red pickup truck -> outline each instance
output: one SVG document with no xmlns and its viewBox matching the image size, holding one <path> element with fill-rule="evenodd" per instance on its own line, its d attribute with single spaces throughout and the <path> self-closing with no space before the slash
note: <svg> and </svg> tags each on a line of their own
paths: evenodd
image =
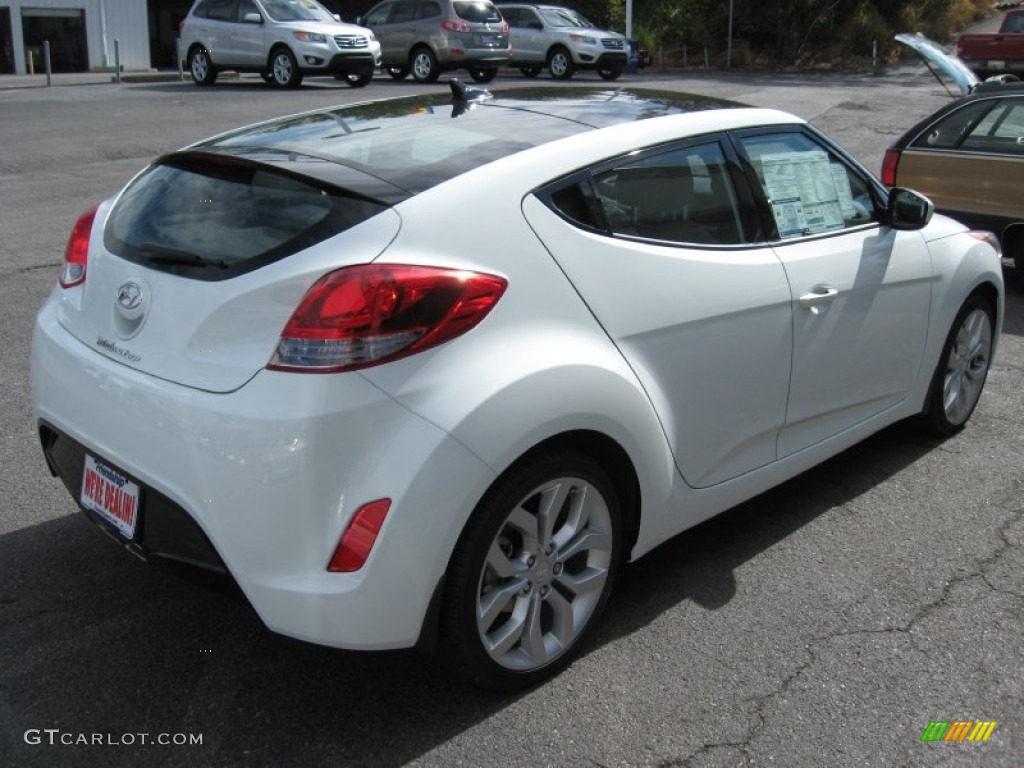
<svg viewBox="0 0 1024 768">
<path fill-rule="evenodd" d="M 957 40 L 957 56 L 972 70 L 982 77 L 992 74 L 1010 72 L 1019 74 L 1024 73 L 1024 9 L 1010 10 L 1004 17 L 999 32 L 992 33 L 961 34 Z"/>
</svg>

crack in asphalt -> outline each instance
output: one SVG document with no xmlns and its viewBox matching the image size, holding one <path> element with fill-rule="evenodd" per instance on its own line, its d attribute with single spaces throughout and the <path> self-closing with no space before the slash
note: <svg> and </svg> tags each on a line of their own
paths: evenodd
<svg viewBox="0 0 1024 768">
<path fill-rule="evenodd" d="M 1024 600 L 1024 596 L 1015 591 L 992 584 L 985 571 L 1009 552 L 1021 546 L 1010 539 L 1008 530 L 1016 524 L 1024 522 L 1024 506 L 1012 511 L 1010 515 L 996 531 L 1002 543 L 986 556 L 975 559 L 971 571 L 954 576 L 944 583 L 941 593 L 923 606 L 902 625 L 875 629 L 864 629 L 833 632 L 811 638 L 805 647 L 807 658 L 785 677 L 775 689 L 747 701 L 754 704 L 757 721 L 751 725 L 745 738 L 739 741 L 708 742 L 685 757 L 660 763 L 658 768 L 686 768 L 694 765 L 694 761 L 718 748 L 729 748 L 738 750 L 748 762 L 755 758 L 750 751 L 751 744 L 765 729 L 768 719 L 765 711 L 770 703 L 785 692 L 808 670 L 814 666 L 820 657 L 820 652 L 815 648 L 839 638 L 888 634 L 893 633 L 908 634 L 921 622 L 943 607 L 956 587 L 977 578 L 995 592 Z M 1016 502 L 1018 495 L 1014 494 L 1011 499 Z"/>
</svg>

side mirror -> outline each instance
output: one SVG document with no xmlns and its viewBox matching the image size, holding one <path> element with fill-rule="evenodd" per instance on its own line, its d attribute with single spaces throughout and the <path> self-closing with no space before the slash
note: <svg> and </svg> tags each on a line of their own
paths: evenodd
<svg viewBox="0 0 1024 768">
<path fill-rule="evenodd" d="M 360 15 L 355 18 L 354 23 L 355 25 L 362 26 L 364 25 L 364 19 L 365 18 Z"/>
<path fill-rule="evenodd" d="M 536 30 L 543 30 L 543 24 L 539 21 L 532 21 L 527 24 L 528 28 Z"/>
<path fill-rule="evenodd" d="M 902 230 L 916 230 L 925 227 L 929 222 L 934 212 L 934 204 L 926 197 L 910 189 L 894 187 L 890 193 L 887 209 L 888 223 L 893 229 Z"/>
<path fill-rule="evenodd" d="M 249 12 L 244 14 L 243 18 L 243 22 L 247 23 L 256 24 L 263 24 L 263 19 L 260 13 L 256 12 Z"/>
<path fill-rule="evenodd" d="M 342 17 L 337 13 L 332 14 L 332 15 L 335 21 L 340 22 L 342 22 Z"/>
</svg>

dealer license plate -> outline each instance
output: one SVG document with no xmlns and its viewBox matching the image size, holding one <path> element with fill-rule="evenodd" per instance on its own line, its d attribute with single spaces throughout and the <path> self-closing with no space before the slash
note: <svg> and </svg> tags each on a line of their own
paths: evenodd
<svg viewBox="0 0 1024 768">
<path fill-rule="evenodd" d="M 113 526 L 128 540 L 134 537 L 138 517 L 139 499 L 139 487 L 112 468 L 87 454 L 85 458 L 80 502 L 85 507 Z"/>
</svg>

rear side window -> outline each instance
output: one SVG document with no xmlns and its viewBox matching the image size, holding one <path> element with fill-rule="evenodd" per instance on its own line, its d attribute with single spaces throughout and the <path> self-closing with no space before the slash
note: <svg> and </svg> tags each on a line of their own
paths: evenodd
<svg viewBox="0 0 1024 768">
<path fill-rule="evenodd" d="M 502 17 L 494 5 L 489 2 L 470 2 L 458 1 L 453 3 L 453 7 L 457 16 L 466 21 L 472 23 L 491 23 L 500 24 L 502 21 Z"/>
<path fill-rule="evenodd" d="M 728 173 L 724 155 L 718 142 L 687 147 L 648 157 L 594 175 L 594 185 L 610 229 L 614 234 L 671 242 L 716 245 L 731 245 L 743 242 L 743 229 L 736 195 Z"/>
<path fill-rule="evenodd" d="M 1019 155 L 1024 155 L 1024 99 L 1007 99 L 998 102 L 972 129 L 962 143 L 961 149 Z"/>
<path fill-rule="evenodd" d="M 994 100 L 979 100 L 966 105 L 946 116 L 915 139 L 910 146 L 917 148 L 956 149 L 991 108 L 995 102 Z"/>
<path fill-rule="evenodd" d="M 365 220 L 387 207 L 382 204 L 350 196 L 257 164 L 236 161 L 224 162 L 208 156 L 177 156 L 153 166 L 133 181 L 116 204 L 105 227 L 105 246 L 111 252 L 127 260 L 156 269 L 202 280 L 221 280 L 248 272 L 311 246 Z"/>
</svg>

